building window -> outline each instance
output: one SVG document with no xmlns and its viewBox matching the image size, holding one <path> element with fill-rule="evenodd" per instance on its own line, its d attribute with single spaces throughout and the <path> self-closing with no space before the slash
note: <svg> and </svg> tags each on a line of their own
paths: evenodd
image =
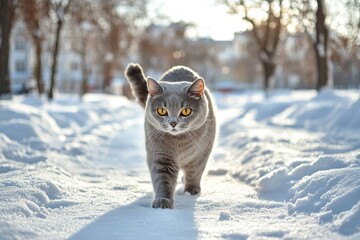
<svg viewBox="0 0 360 240">
<path fill-rule="evenodd" d="M 26 39 L 22 38 L 17 38 L 15 41 L 15 50 L 20 51 L 25 51 L 26 49 L 27 44 Z"/>
<path fill-rule="evenodd" d="M 26 72 L 27 70 L 26 62 L 23 60 L 19 60 L 15 62 L 15 71 L 18 72 Z"/>
</svg>

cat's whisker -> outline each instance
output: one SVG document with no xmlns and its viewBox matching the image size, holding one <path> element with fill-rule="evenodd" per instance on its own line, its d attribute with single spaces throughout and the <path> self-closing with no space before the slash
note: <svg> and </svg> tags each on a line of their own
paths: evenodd
<svg viewBox="0 0 360 240">
<path fill-rule="evenodd" d="M 160 131 L 158 130 L 156 130 L 153 132 L 148 136 L 147 136 L 146 140 L 146 144 L 148 144 L 148 148 L 152 147 L 152 146 L 154 143 L 155 142 L 151 140 L 155 139 L 160 133 Z"/>
<path fill-rule="evenodd" d="M 158 131 L 156 135 L 152 140 L 150 144 L 149 149 L 153 149 L 152 154 L 151 154 L 153 158 L 155 156 L 156 152 L 157 149 L 154 147 L 160 139 L 164 134 L 165 133 L 159 130 Z"/>
<path fill-rule="evenodd" d="M 153 132 L 146 140 L 148 142 L 150 142 L 149 146 L 150 150 L 156 142 L 155 140 L 157 140 L 161 134 L 161 131 L 157 130 Z"/>
<path fill-rule="evenodd" d="M 154 130 L 154 132 L 152 132 L 148 137 L 147 135 L 146 141 L 151 140 L 151 138 L 160 133 L 162 132 L 159 130 Z"/>
<path fill-rule="evenodd" d="M 201 148 L 198 143 L 194 137 L 195 136 L 192 136 L 190 131 L 186 131 L 186 133 L 190 138 L 191 141 L 196 144 L 196 145 L 201 152 Z"/>
<path fill-rule="evenodd" d="M 217 120 L 215 119 L 206 119 L 206 122 L 215 122 Z"/>
</svg>

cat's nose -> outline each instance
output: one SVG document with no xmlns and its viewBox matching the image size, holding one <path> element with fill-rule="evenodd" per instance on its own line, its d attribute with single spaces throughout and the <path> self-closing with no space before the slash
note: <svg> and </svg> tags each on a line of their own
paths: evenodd
<svg viewBox="0 0 360 240">
<path fill-rule="evenodd" d="M 176 122 L 171 122 L 169 123 L 173 128 L 178 124 Z"/>
</svg>

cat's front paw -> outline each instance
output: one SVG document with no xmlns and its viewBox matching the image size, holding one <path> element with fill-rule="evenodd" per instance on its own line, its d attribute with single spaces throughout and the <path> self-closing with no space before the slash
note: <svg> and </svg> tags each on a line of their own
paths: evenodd
<svg viewBox="0 0 360 240">
<path fill-rule="evenodd" d="M 201 190 L 200 186 L 194 186 L 186 185 L 185 188 L 185 192 L 189 192 L 191 195 L 195 195 L 201 192 Z"/>
<path fill-rule="evenodd" d="M 155 208 L 160 208 L 164 209 L 168 208 L 173 209 L 174 204 L 174 200 L 166 198 L 158 198 L 153 201 L 152 207 Z"/>
</svg>

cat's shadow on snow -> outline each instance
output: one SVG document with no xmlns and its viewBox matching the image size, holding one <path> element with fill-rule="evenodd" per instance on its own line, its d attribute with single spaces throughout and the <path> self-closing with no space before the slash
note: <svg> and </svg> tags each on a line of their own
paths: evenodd
<svg viewBox="0 0 360 240">
<path fill-rule="evenodd" d="M 150 206 L 153 199 L 153 195 L 149 193 L 133 202 L 127 205 L 119 207 L 104 214 L 85 226 L 69 238 L 70 240 L 81 239 L 130 239 L 198 239 L 198 231 L 194 216 L 194 210 L 197 198 L 196 196 L 191 196 L 181 193 L 178 189 L 175 199 L 175 209 L 154 209 Z"/>
</svg>

